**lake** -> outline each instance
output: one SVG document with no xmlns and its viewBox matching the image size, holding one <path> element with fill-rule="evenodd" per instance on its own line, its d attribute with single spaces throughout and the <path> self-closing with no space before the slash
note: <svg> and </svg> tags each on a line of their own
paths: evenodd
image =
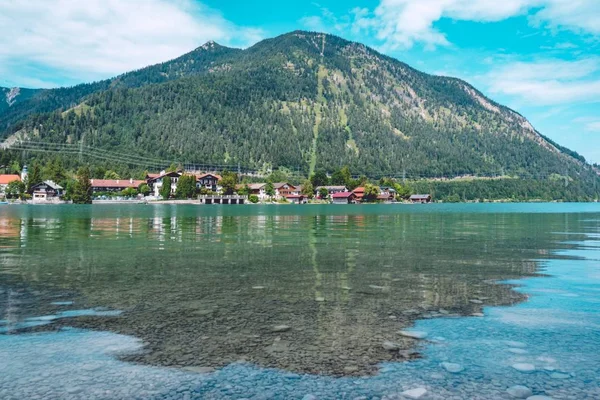
<svg viewBox="0 0 600 400">
<path fill-rule="evenodd" d="M 0 206 L 0 398 L 151 399 L 340 399 L 509 399 L 536 395 L 556 399 L 600 399 L 600 204 L 462 204 L 398 205 L 210 206 L 180 205 Z"/>
</svg>

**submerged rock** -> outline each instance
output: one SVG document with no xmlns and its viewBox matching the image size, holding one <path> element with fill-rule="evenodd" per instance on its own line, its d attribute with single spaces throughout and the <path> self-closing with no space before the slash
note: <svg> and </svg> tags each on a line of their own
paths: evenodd
<svg viewBox="0 0 600 400">
<path fill-rule="evenodd" d="M 407 390 L 401 393 L 402 395 L 411 399 L 419 399 L 424 396 L 427 392 L 428 391 L 424 388 L 417 388 L 413 389 Z"/>
<path fill-rule="evenodd" d="M 512 365 L 512 368 L 521 372 L 532 372 L 536 369 L 534 365 L 529 363 L 516 363 Z"/>
<path fill-rule="evenodd" d="M 567 379 L 571 378 L 571 375 L 565 373 L 557 372 L 552 372 L 554 373 L 550 374 L 550 377 L 554 379 Z"/>
<path fill-rule="evenodd" d="M 403 330 L 398 332 L 400 335 L 411 338 L 416 339 L 423 339 L 427 337 L 428 333 L 423 331 L 409 331 Z"/>
<path fill-rule="evenodd" d="M 215 372 L 215 368 L 211 367 L 195 366 L 191 366 L 187 367 L 184 367 L 183 370 L 189 371 L 191 372 L 203 374 Z"/>
<path fill-rule="evenodd" d="M 509 348 L 508 351 L 515 354 L 527 354 L 528 352 L 527 350 L 520 348 Z"/>
<path fill-rule="evenodd" d="M 277 325 L 272 328 L 272 332 L 285 332 L 290 330 L 291 328 L 290 326 L 286 325 Z"/>
<path fill-rule="evenodd" d="M 525 399 L 529 397 L 533 394 L 531 389 L 525 386 L 520 385 L 516 385 L 511 387 L 506 390 L 508 394 L 515 398 L 521 399 Z"/>
<path fill-rule="evenodd" d="M 443 362 L 439 365 L 442 367 L 447 371 L 451 373 L 459 373 L 463 371 L 464 369 L 460 364 L 447 362 Z"/>
<path fill-rule="evenodd" d="M 397 344 L 390 341 L 384 341 L 382 345 L 382 346 L 385 350 L 392 351 L 398 351 L 400 348 L 401 347 Z"/>
</svg>

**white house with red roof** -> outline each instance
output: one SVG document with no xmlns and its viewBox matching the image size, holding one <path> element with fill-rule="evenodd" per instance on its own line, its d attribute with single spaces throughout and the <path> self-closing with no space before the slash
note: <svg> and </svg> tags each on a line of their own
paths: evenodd
<svg viewBox="0 0 600 400">
<path fill-rule="evenodd" d="M 0 174 L 0 192 L 3 196 L 5 194 L 6 188 L 10 182 L 15 181 L 21 181 L 21 177 L 19 175 L 13 174 Z"/>
</svg>

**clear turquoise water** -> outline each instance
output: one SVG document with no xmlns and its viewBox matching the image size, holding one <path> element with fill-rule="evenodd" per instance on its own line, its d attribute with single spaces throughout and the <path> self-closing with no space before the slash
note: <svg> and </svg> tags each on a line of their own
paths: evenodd
<svg viewBox="0 0 600 400">
<path fill-rule="evenodd" d="M 401 392 L 419 387 L 428 390 L 421 399 L 512 399 L 505 390 L 514 385 L 526 385 L 534 394 L 559 399 L 600 399 L 600 246 L 600 207 L 594 204 L 515 205 L 511 204 L 401 207 L 275 207 L 131 209 L 21 208 L 0 210 L 2 257 L 2 310 L 0 332 L 0 398 L 342 398 L 404 398 Z M 378 375 L 341 377 L 311 374 L 276 368 L 266 368 L 251 362 L 233 362 L 210 374 L 196 374 L 179 369 L 120 361 L 120 354 L 146 350 L 146 339 L 99 330 L 73 329 L 82 318 L 119 318 L 118 330 L 135 325 L 138 314 L 150 321 L 141 304 L 184 331 L 187 325 L 177 305 L 189 301 L 185 296 L 200 271 L 209 286 L 223 286 L 208 297 L 219 297 L 218 307 L 226 307 L 231 296 L 218 296 L 233 285 L 231 294 L 259 284 L 266 286 L 253 306 L 270 313 L 274 311 L 261 303 L 285 298 L 294 312 L 307 318 L 313 309 L 298 298 L 315 301 L 327 320 L 309 320 L 301 333 L 317 345 L 358 331 L 348 323 L 330 320 L 332 315 L 353 316 L 352 323 L 373 335 L 391 335 L 384 320 L 371 317 L 383 305 L 393 312 L 424 306 L 427 310 L 411 329 L 429 334 L 418 346 L 423 358 L 409 362 L 381 362 Z M 141 268 L 131 260 L 152 257 L 156 264 L 185 264 L 166 279 L 175 295 L 155 300 L 131 294 L 133 278 L 141 292 L 155 294 L 154 281 L 143 275 L 155 275 L 155 267 Z M 467 314 L 476 291 L 483 304 L 483 317 L 431 315 L 432 308 L 450 309 L 450 314 Z M 364 296 L 354 292 L 371 284 L 389 288 L 384 294 Z M 189 270 L 201 253 L 207 265 L 224 261 L 216 271 L 207 267 Z M 333 263 L 342 259 L 355 269 L 342 278 Z M 327 329 L 323 339 L 312 338 L 311 325 Z M 56 329 L 42 332 L 23 331 L 20 324 Z M 131 229 L 115 228 L 116 218 L 129 218 Z M 459 364 L 461 371 L 453 374 L 442 367 L 445 362 Z M 512 296 L 509 284 L 527 297 L 523 303 Z M 340 284 L 352 286 L 348 299 L 341 298 Z M 154 231 L 143 228 L 158 224 L 164 228 L 167 219 L 171 229 Z M 532 365 L 533 371 L 521 372 L 513 367 L 519 364 Z M 505 290 L 494 292 L 490 280 L 499 281 Z M 158 304 L 167 302 L 170 312 L 164 313 Z M 223 221 L 231 217 L 229 231 L 223 229 Z M 329 281 L 328 266 L 339 280 Z M 268 291 L 275 281 L 281 290 Z M 287 256 L 286 268 L 277 268 Z M 236 268 L 244 264 L 242 275 Z"/>
</svg>

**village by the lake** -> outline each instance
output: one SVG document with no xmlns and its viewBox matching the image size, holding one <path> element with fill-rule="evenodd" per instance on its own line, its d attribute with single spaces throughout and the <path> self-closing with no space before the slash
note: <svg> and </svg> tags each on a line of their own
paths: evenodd
<svg viewBox="0 0 600 400">
<path fill-rule="evenodd" d="M 600 0 L 320 0 L 316 1 L 230 0 L 0 0 L 0 395 L 0 400 L 600 400 Z"/>
<path fill-rule="evenodd" d="M 320 185 L 308 179 L 304 184 L 292 184 L 288 182 L 254 182 L 238 183 L 239 177 L 235 172 L 226 172 L 225 180 L 219 173 L 189 173 L 175 169 L 171 171 L 164 170 L 157 173 L 147 173 L 143 179 L 105 179 L 85 178 L 87 195 L 97 204 L 119 203 L 123 201 L 193 203 L 209 205 L 214 204 L 234 205 L 264 203 L 293 204 L 306 204 L 310 202 L 338 204 L 385 203 L 391 204 L 400 202 L 424 204 L 432 202 L 432 196 L 428 194 L 411 194 L 409 190 L 391 180 L 381 180 L 389 186 L 372 185 L 366 178 L 355 181 L 354 187 L 350 188 L 344 185 Z M 72 202 L 66 188 L 51 180 L 43 180 L 38 176 L 33 182 L 28 172 L 28 167 L 24 166 L 20 174 L 0 174 L 0 196 L 12 203 L 49 204 L 60 204 Z M 326 174 L 320 173 L 317 178 L 321 182 L 331 179 Z"/>
</svg>

